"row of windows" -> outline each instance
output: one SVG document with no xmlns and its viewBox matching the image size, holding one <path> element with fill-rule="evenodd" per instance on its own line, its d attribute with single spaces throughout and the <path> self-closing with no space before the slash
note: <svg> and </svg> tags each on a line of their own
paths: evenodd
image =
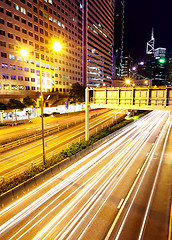
<svg viewBox="0 0 172 240">
<path fill-rule="evenodd" d="M 4 79 L 8 79 L 11 78 L 11 80 L 15 80 L 19 79 L 17 80 L 22 81 L 25 79 L 25 81 L 28 81 L 35 82 L 35 78 L 31 77 L 32 78 L 28 77 L 18 76 L 18 77 L 15 75 L 10 75 L 9 77 L 9 74 L 2 74 L 2 78 Z M 60 74 L 55 74 L 55 77 L 66 79 L 81 81 L 81 78 L 74 77 L 62 75 Z M 54 74 L 51 74 L 51 79 L 55 78 L 54 77 Z M 50 77 L 50 75 L 48 74 L 46 74 L 46 77 Z M 38 72 L 36 75 L 36 76 L 40 76 Z M 41 75 L 43 76 L 44 77 L 45 77 L 45 73 Z M 57 80 L 56 82 L 58 82 Z M 68 83 L 67 84 L 68 86 Z"/>
<path fill-rule="evenodd" d="M 59 62 L 59 64 L 62 64 L 73 67 L 80 69 L 82 69 L 79 65 L 75 65 L 75 64 L 70 62 L 66 62 L 62 60 L 60 60 L 54 59 L 50 57 L 50 59 L 47 55 L 46 58 L 42 53 L 41 56 L 41 60 L 45 60 L 49 62 L 50 60 L 53 64 L 54 60 L 55 62 Z M 9 55 L 5 52 L 1 52 L 1 57 L 4 58 L 10 57 L 8 58 L 10 59 L 20 61 L 22 61 L 22 57 L 20 56 L 16 56 L 12 54 L 9 54 Z M 46 64 L 42 62 L 41 64 L 41 68 L 44 68 L 49 69 L 51 67 L 52 71 L 53 69 L 58 70 L 58 67 L 53 65 L 49 66 L 51 65 L 48 63 L 46 63 Z M 39 67 L 39 61 L 35 61 L 32 59 L 30 59 L 30 64 L 35 64 L 36 62 L 36 67 Z M 81 61 L 71 57 L 66 56 L 67 59 L 72 60 L 76 62 L 81 63 Z M 24 62 L 27 63 L 29 63 L 29 60 L 26 58 L 24 58 Z M 38 58 L 39 60 L 39 55 L 35 54 L 35 58 Z M 3 65 L 4 68 L 8 68 L 8 65 Z M 60 70 L 62 70 L 60 66 L 59 69 Z"/>
<path fill-rule="evenodd" d="M 24 81 L 22 80 L 25 79 L 25 81 L 30 81 L 30 80 L 32 81 L 30 82 L 35 82 L 35 78 L 32 78 L 30 79 L 29 77 L 18 76 L 18 80 L 20 81 Z M 9 79 L 9 75 L 8 74 L 4 74 L 2 75 L 3 79 Z M 10 75 L 11 80 L 17 80 L 17 79 L 16 75 Z"/>
<path fill-rule="evenodd" d="M 4 90 L 25 90 L 23 89 L 28 90 L 36 90 L 36 87 L 34 86 L 29 86 L 17 85 L 19 86 L 15 85 L 11 84 L 12 85 L 8 84 L 3 84 L 3 85 L 2 87 L 0 83 L 0 91 L 3 87 Z"/>
<path fill-rule="evenodd" d="M 42 43 L 48 44 L 48 40 L 40 36 L 40 37 L 36 34 L 35 33 L 34 38 L 36 41 L 40 41 Z M 23 41 L 23 43 L 28 44 L 29 42 L 29 45 L 33 46 L 33 42 L 26 40 L 28 39 L 23 39 L 19 36 L 15 36 L 15 39 L 20 42 Z M 48 37 L 48 36 L 56 39 L 57 37 L 57 36 L 47 32 L 47 31 L 40 28 L 40 33 L 43 34 Z M 59 30 L 58 29 L 58 33 L 65 37 L 73 40 L 74 41 L 74 38 L 73 38 L 67 34 L 64 33 Z M 69 32 L 76 36 L 78 36 L 79 41 L 80 40 L 83 38 L 79 35 L 78 35 L 69 29 Z M 8 32 L 7 37 L 8 35 L 8 38 L 14 39 L 14 34 Z M 0 35 L 5 36 L 6 36 L 6 32 L 4 30 L 0 30 Z M 31 37 L 33 37 L 33 32 L 28 31 L 28 35 Z M 6 24 L 12 28 L 13 28 L 13 24 L 9 22 Z M 15 26 L 15 30 L 20 31 L 20 27 L 16 25 Z M 38 31 L 38 26 L 34 25 L 34 29 L 37 33 Z M 27 30 L 23 28 L 22 29 L 22 33 L 27 34 Z M 0 24 L 3 23 L 4 20 L 2 19 L 0 19 Z M 78 41 L 78 44 L 79 44 L 82 42 Z M 76 43 L 77 41 L 78 40 L 75 40 Z M 70 50 L 69 51 L 70 53 Z"/>
<path fill-rule="evenodd" d="M 39 11 L 39 15 L 43 17 L 51 22 L 53 22 L 64 28 L 65 28 L 64 24 L 62 24 L 58 21 L 56 20 L 58 19 L 53 18 L 46 13 L 43 13 L 40 9 Z M 7 16 L 12 17 L 12 12 L 8 10 L 6 10 L 6 14 Z M 20 9 L 22 13 L 26 15 L 26 11 L 25 9 L 21 7 L 21 9 Z M 0 13 L 4 13 L 4 8 L 2 7 L 0 7 Z M 14 18 L 19 21 L 19 15 L 18 17 L 15 13 L 14 15 Z M 14 4 L 15 9 L 18 10 L 19 10 L 19 6 L 16 4 Z M 37 22 L 38 22 L 38 17 L 36 16 L 34 16 L 34 21 Z M 28 12 L 27 11 L 27 15 L 32 18 L 32 13 Z M 72 18 L 69 14 L 69 16 L 72 20 L 72 21 L 76 22 L 78 21 L 74 18 Z M 39 21 L 41 25 L 43 25 L 43 21 L 41 18 Z M 21 18 L 24 24 L 25 23 L 26 25 L 26 20 L 22 18 Z M 74 29 L 74 24 L 71 24 L 71 22 L 69 22 L 70 27 L 71 25 Z M 35 7 L 34 6 L 34 11 L 37 12 L 37 8 Z M 66 23 L 68 23 L 67 19 L 66 21 L 62 16 L 62 20 L 65 20 Z M 77 30 L 77 28 L 75 25 L 75 29 Z M 58 16 L 59 17 L 60 17 L 59 13 Z"/>
<path fill-rule="evenodd" d="M 25 70 L 23 71 L 29 72 L 29 68 L 27 67 L 17 66 L 17 67 L 14 65 L 11 64 L 9 65 L 10 69 L 14 70 L 18 69 L 16 70 L 22 70 L 20 71 Z M 69 69 L 67 69 L 55 66 L 55 70 L 59 70 L 58 69 L 61 71 L 62 70 L 63 72 L 67 72 L 80 75 L 82 73 Z M 3 63 L 1 64 L 2 68 L 8 69 L 8 65 L 7 63 Z M 30 67 L 30 72 L 33 73 L 35 73 L 35 69 L 31 68 Z M 51 70 L 54 70 L 54 65 L 51 65 Z M 45 64 L 47 65 L 46 68 L 47 69 L 49 69 L 49 64 Z M 55 73 L 55 77 L 58 77 L 58 75 L 59 74 Z M 39 72 L 39 70 L 36 70 L 36 72 Z M 78 68 L 80 68 L 79 65 Z M 46 73 L 49 74 L 49 72 Z M 54 74 L 53 72 L 52 74 Z M 77 69 L 77 66 L 76 67 Z"/>
<path fill-rule="evenodd" d="M 33 90 L 31 91 L 35 90 L 39 91 L 40 89 L 38 86 L 37 88 L 34 86 L 26 86 L 22 85 L 4 84 L 3 83 L 2 87 L 0 83 L 0 91 L 3 87 L 4 90 Z M 55 91 L 64 92 L 69 92 L 70 90 L 71 89 L 59 88 L 55 88 Z M 52 90 L 53 91 L 54 91 L 54 87 Z M 48 89 L 49 90 L 50 92 L 50 89 Z M 44 88 L 43 90 L 45 90 Z"/>
<path fill-rule="evenodd" d="M 45 4 L 44 4 L 40 1 L 39 2 L 39 6 L 41 7 L 45 7 L 43 8 L 47 11 L 48 10 L 48 6 Z M 66 3 L 65 6 L 62 0 L 61 3 L 61 4 L 67 8 L 65 9 L 69 9 L 67 10 L 71 11 L 71 9 Z M 5 0 L 6 4 L 11 6 L 12 5 L 10 0 Z M 31 3 L 27 1 L 27 6 L 31 8 L 32 8 L 32 4 Z M 59 11 L 60 9 L 59 5 L 56 5 L 54 2 L 53 5 L 55 8 L 56 6 Z M 79 3 L 77 1 L 75 1 L 80 8 L 82 8 L 81 4 L 80 6 Z M 69 0 L 68 2 L 74 7 L 74 4 Z M 21 2 L 25 4 L 25 0 L 20 0 Z M 52 13 L 52 9 L 50 8 L 49 7 L 49 12 Z M 48 1 L 51 5 L 52 3 L 52 1 L 50 0 Z M 37 0 L 32 1 L 37 4 Z M 81 14 L 81 11 L 78 12 Z M 58 0 L 59 2 L 60 4 L 60 0 Z M 75 8 L 76 9 L 77 9 L 76 5 Z M 74 13 L 73 9 L 72 12 L 73 13 Z M 4 1 L 2 0 L 1 0 L 2 2 Z M 47 1 L 43 0 L 46 2 L 47 2 Z"/>
</svg>

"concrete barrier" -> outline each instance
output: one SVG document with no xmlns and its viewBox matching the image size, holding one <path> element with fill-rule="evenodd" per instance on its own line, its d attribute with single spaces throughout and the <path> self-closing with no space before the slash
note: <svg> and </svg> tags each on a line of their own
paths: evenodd
<svg viewBox="0 0 172 240">
<path fill-rule="evenodd" d="M 22 184 L 20 185 L 16 188 L 12 190 L 13 194 L 13 197 L 15 200 L 21 197 L 26 193 L 25 186 L 26 185 Z"/>
</svg>

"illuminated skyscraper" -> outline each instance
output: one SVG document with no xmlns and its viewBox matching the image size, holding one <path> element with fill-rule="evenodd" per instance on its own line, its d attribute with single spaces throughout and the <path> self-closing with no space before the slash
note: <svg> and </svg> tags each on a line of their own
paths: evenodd
<svg viewBox="0 0 172 240">
<path fill-rule="evenodd" d="M 0 59 L 0 96 L 3 100 L 9 96 L 11 98 L 21 98 L 28 95 L 35 98 L 39 95 L 40 87 L 40 73 L 41 71 L 42 78 L 43 92 L 57 92 L 65 94 L 69 91 L 73 83 L 77 82 L 82 83 L 82 0 L 15 0 L 1 0 L 0 3 Z M 61 41 L 63 47 L 62 51 L 57 54 L 52 51 L 52 45 L 54 41 Z M 20 54 L 20 49 L 25 48 L 29 53 L 28 57 L 23 58 Z"/>
<path fill-rule="evenodd" d="M 111 86 L 112 82 L 112 61 L 113 53 L 112 55 L 113 43 L 113 34 L 114 12 L 114 0 L 95 0 L 97 1 L 91 0 L 83 0 L 83 50 L 83 79 L 84 85 L 89 87 L 104 86 Z"/>
</svg>

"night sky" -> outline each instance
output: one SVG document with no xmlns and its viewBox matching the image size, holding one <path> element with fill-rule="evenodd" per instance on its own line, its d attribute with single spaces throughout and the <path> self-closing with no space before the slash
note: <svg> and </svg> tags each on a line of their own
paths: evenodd
<svg viewBox="0 0 172 240">
<path fill-rule="evenodd" d="M 125 0 L 125 23 L 124 28 L 125 26 L 124 43 L 124 55 L 131 55 L 135 63 L 142 60 L 146 55 L 146 43 L 151 39 L 151 35 L 152 27 L 154 28 L 155 48 L 162 47 L 167 48 L 167 54 L 172 53 L 172 0 Z"/>
</svg>

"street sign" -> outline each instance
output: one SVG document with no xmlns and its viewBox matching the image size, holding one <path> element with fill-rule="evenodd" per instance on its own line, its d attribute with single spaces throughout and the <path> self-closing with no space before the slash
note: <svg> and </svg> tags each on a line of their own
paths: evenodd
<svg viewBox="0 0 172 240">
<path fill-rule="evenodd" d="M 68 99 L 67 101 L 66 99 L 65 104 L 66 109 L 68 109 Z"/>
</svg>

